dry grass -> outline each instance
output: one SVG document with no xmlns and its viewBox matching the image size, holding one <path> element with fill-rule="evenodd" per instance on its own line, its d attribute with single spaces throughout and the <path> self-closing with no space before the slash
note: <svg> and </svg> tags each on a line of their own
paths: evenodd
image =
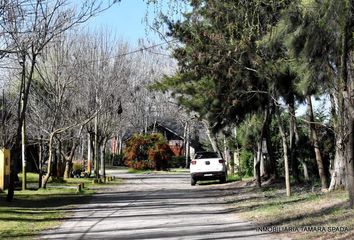
<svg viewBox="0 0 354 240">
<path fill-rule="evenodd" d="M 291 197 L 286 197 L 285 191 L 279 184 L 272 188 L 266 187 L 261 189 L 257 189 L 253 187 L 243 188 L 239 194 L 228 200 L 232 203 L 232 208 L 242 217 L 257 223 L 260 227 L 264 227 L 268 231 L 272 231 L 271 228 L 276 226 L 275 231 L 294 239 L 354 239 L 354 211 L 348 207 L 348 197 L 346 191 L 338 191 L 327 193 L 323 193 L 319 191 L 312 191 L 311 188 L 301 187 L 293 188 L 293 192 Z"/>
</svg>

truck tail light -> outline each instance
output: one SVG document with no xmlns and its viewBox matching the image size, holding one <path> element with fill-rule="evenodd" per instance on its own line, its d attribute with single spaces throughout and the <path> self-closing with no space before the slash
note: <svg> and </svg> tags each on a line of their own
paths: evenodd
<svg viewBox="0 0 354 240">
<path fill-rule="evenodd" d="M 193 165 L 197 164 L 196 163 L 196 160 L 192 160 L 191 163 Z"/>
<path fill-rule="evenodd" d="M 219 163 L 224 163 L 225 161 L 223 159 L 219 159 Z"/>
</svg>

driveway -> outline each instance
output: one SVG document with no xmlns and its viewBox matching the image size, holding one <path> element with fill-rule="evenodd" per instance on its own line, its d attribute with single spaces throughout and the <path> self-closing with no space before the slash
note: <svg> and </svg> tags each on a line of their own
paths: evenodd
<svg viewBox="0 0 354 240">
<path fill-rule="evenodd" d="M 270 239 L 270 237 L 261 232 L 257 232 L 255 226 L 238 218 L 236 214 L 227 208 L 225 204 L 225 198 L 233 188 L 233 183 L 225 184 L 199 185 L 191 187 L 188 173 L 170 174 L 128 174 L 121 170 L 116 170 L 109 173 L 123 179 L 124 184 L 102 191 L 94 196 L 89 204 L 81 205 L 74 209 L 72 216 L 65 219 L 60 227 L 46 233 L 40 238 L 49 239 L 189 239 Z"/>
</svg>

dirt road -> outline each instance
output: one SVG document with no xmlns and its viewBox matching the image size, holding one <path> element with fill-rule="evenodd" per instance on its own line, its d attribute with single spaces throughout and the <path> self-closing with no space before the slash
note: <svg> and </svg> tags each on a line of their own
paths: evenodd
<svg viewBox="0 0 354 240">
<path fill-rule="evenodd" d="M 125 180 L 124 184 L 101 192 L 94 196 L 89 204 L 78 206 L 71 217 L 67 218 L 60 227 L 42 235 L 41 238 L 48 239 L 189 239 L 270 239 L 270 237 L 261 232 L 257 232 L 255 226 L 241 220 L 227 208 L 224 201 L 233 184 L 219 184 L 190 186 L 190 179 L 188 173 L 172 174 L 128 174 L 119 169 L 109 173 Z"/>
</svg>

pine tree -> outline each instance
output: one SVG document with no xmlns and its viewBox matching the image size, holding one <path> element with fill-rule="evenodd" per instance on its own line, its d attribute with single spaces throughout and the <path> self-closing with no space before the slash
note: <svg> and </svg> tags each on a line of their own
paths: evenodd
<svg viewBox="0 0 354 240">
<path fill-rule="evenodd" d="M 317 91 L 326 92 L 331 95 L 333 104 L 334 129 L 336 133 L 336 149 L 335 168 L 332 175 L 331 189 L 345 182 L 342 178 L 346 176 L 346 186 L 349 192 L 351 208 L 354 203 L 354 196 L 353 139 L 353 100 L 350 94 L 353 83 L 353 78 L 349 73 L 348 66 L 351 66 L 350 57 L 353 51 L 353 40 L 352 35 L 354 27 L 354 4 L 352 0 L 332 0 L 320 1 L 311 0 L 309 1 L 300 1 L 294 2 L 291 8 L 289 8 L 282 22 L 282 30 L 285 34 L 284 42 L 290 55 L 294 61 L 293 68 L 301 79 L 307 89 L 316 89 Z M 346 166 L 346 175 L 342 174 L 342 167 Z"/>
<path fill-rule="evenodd" d="M 281 10 L 286 8 L 291 1 L 262 1 L 258 0 L 246 1 L 210 1 L 200 0 L 198 1 L 190 1 L 193 10 L 185 16 L 185 20 L 176 22 L 166 20 L 170 30 L 170 36 L 178 40 L 183 44 L 174 51 L 174 56 L 178 61 L 180 69 L 176 75 L 156 84 L 155 88 L 162 90 L 171 90 L 180 103 L 192 111 L 198 112 L 200 117 L 208 120 L 212 125 L 214 131 L 218 131 L 226 126 L 242 122 L 248 114 L 268 111 L 272 101 L 269 90 L 270 86 L 269 77 L 262 69 L 266 65 L 262 55 L 262 49 L 258 47 L 257 41 L 261 40 L 272 28 L 278 21 L 281 15 Z M 271 118 L 269 114 L 265 114 L 263 127 L 260 133 L 260 146 L 266 133 Z M 257 173 L 257 181 L 260 186 L 260 177 Z M 255 171 L 259 171 L 259 163 Z"/>
</svg>

